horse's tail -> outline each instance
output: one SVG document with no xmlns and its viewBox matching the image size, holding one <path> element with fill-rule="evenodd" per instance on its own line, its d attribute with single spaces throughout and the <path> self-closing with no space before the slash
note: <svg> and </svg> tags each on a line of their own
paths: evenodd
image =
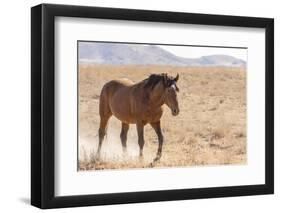
<svg viewBox="0 0 281 213">
<path fill-rule="evenodd" d="M 100 116 L 105 116 L 105 118 L 107 114 L 111 114 L 111 112 L 109 104 L 110 98 L 108 93 L 109 93 L 108 89 L 107 84 L 105 84 L 102 89 L 100 94 L 99 101 L 99 112 Z"/>
<path fill-rule="evenodd" d="M 99 107 L 100 121 L 99 132 L 98 130 L 99 139 L 98 152 L 97 150 L 98 155 L 99 155 L 104 137 L 105 136 L 106 136 L 107 125 L 108 121 L 112 114 L 109 104 L 109 95 L 108 88 L 107 84 L 105 84 L 101 91 L 100 97 L 99 100 Z"/>
<path fill-rule="evenodd" d="M 106 131 L 107 123 L 112 114 L 111 110 L 110 105 L 109 106 L 111 95 L 110 86 L 107 82 L 103 87 L 100 94 L 99 103 L 99 107 L 100 123 L 100 127 L 101 131 L 103 131 L 105 135 L 106 133 Z"/>
</svg>

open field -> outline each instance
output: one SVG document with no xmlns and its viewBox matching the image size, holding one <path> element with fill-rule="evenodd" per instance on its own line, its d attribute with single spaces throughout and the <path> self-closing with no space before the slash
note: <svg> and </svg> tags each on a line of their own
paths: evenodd
<svg viewBox="0 0 281 213">
<path fill-rule="evenodd" d="M 99 103 L 99 96 L 102 86 L 109 80 L 126 77 L 136 82 L 143 80 L 153 73 L 167 73 L 175 76 L 178 72 L 180 76 L 177 84 L 180 90 L 178 98 L 181 113 L 175 117 L 171 115 L 170 109 L 166 106 L 161 121 L 165 140 L 161 160 L 154 166 L 158 167 L 211 165 L 232 164 L 243 164 L 247 162 L 246 99 L 246 73 L 243 68 L 227 67 L 182 67 L 147 65 L 94 65 L 80 64 L 79 69 L 79 164 L 78 170 L 136 168 L 142 168 L 149 167 L 157 152 L 158 142 L 156 135 L 150 125 L 145 126 L 144 134 L 145 138 L 144 153 L 144 161 L 139 161 L 138 154 L 137 132 L 135 125 L 130 125 L 127 144 L 128 148 L 128 156 L 123 156 L 121 142 L 119 136 L 121 129 L 121 123 L 114 117 L 110 118 L 106 139 L 104 140 L 100 160 L 95 161 L 95 153 L 97 149 L 98 139 L 99 115 L 98 111 Z"/>
</svg>

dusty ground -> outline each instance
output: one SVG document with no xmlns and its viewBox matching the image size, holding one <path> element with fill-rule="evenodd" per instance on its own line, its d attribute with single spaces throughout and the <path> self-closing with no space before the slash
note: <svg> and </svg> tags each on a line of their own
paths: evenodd
<svg viewBox="0 0 281 213">
<path fill-rule="evenodd" d="M 95 160 L 95 153 L 97 149 L 99 119 L 98 108 L 100 91 L 105 82 L 113 79 L 125 77 L 137 82 L 146 78 L 149 74 L 166 72 L 171 75 L 180 74 L 178 85 L 180 90 L 178 97 L 180 108 L 180 114 L 176 117 L 172 116 L 167 106 L 162 119 L 162 128 L 165 139 L 161 161 L 154 166 L 158 167 L 211 165 L 232 164 L 243 164 L 247 162 L 246 137 L 246 73 L 243 68 L 209 67 L 188 67 L 125 65 L 120 66 L 104 65 L 92 65 L 80 64 L 79 70 L 79 170 L 123 168 L 138 168 L 149 167 L 156 153 L 158 144 L 156 134 L 148 124 L 145 128 L 144 160 L 139 162 L 138 155 L 137 134 L 135 125 L 130 125 L 127 144 L 128 148 L 128 156 L 123 156 L 119 136 L 121 128 L 121 124 L 116 118 L 112 117 L 109 122 L 107 137 L 103 143 L 101 159 L 99 161 Z"/>
</svg>

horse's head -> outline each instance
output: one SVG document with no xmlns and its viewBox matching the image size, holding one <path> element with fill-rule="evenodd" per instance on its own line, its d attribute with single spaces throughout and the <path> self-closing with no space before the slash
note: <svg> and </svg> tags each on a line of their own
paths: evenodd
<svg viewBox="0 0 281 213">
<path fill-rule="evenodd" d="M 172 115 L 176 116 L 177 115 L 179 114 L 179 109 L 177 97 L 177 92 L 179 92 L 179 90 L 176 84 L 179 78 L 179 74 L 178 73 L 176 77 L 173 77 L 167 76 L 166 82 L 164 81 L 165 92 L 164 99 L 164 103 L 171 109 Z"/>
<path fill-rule="evenodd" d="M 152 74 L 149 78 L 147 84 L 147 86 L 151 87 L 153 91 L 152 92 L 151 97 L 156 99 L 160 97 L 163 101 L 163 103 L 167 105 L 171 110 L 173 116 L 174 115 L 175 116 L 179 114 L 179 109 L 177 97 L 177 92 L 179 92 L 179 90 L 176 84 L 179 78 L 179 74 L 178 73 L 176 77 L 169 76 L 165 73 L 164 75 L 164 73 L 159 75 L 155 74 Z"/>
</svg>

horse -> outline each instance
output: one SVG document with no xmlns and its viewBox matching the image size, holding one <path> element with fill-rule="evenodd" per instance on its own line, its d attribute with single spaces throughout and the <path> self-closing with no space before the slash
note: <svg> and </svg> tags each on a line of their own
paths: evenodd
<svg viewBox="0 0 281 213">
<path fill-rule="evenodd" d="M 177 97 L 177 92 L 179 92 L 179 88 L 176 84 L 179 78 L 179 73 L 176 77 L 168 76 L 166 72 L 161 74 L 152 74 L 147 78 L 139 82 L 134 84 L 131 80 L 127 79 L 112 80 L 104 84 L 100 94 L 99 105 L 100 124 L 98 132 L 99 140 L 97 155 L 99 157 L 104 137 L 106 134 L 107 125 L 109 118 L 113 115 L 119 120 L 121 121 L 122 125 L 120 136 L 123 153 L 126 154 L 127 152 L 126 144 L 127 140 L 127 134 L 130 124 L 136 124 L 138 136 L 139 153 L 139 157 L 143 159 L 144 135 L 144 127 L 146 124 L 150 124 L 156 133 L 158 138 L 158 149 L 154 161 L 160 160 L 162 153 L 162 148 L 164 140 L 161 128 L 160 120 L 163 113 L 163 105 L 166 104 L 170 109 L 173 116 L 179 115 L 179 109 Z"/>
</svg>

